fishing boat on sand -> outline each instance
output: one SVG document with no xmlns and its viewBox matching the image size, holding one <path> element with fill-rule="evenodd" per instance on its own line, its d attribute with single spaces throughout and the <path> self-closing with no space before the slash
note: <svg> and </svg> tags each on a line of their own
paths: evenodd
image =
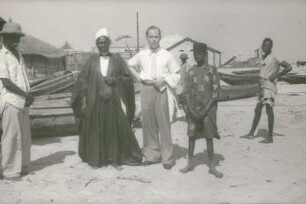
<svg viewBox="0 0 306 204">
<path fill-rule="evenodd" d="M 259 70 L 260 72 L 259 68 L 255 69 L 248 70 L 236 71 L 232 71 L 233 74 L 238 75 L 250 75 L 248 74 L 253 75 L 251 74 L 255 75 L 255 74 L 259 75 Z"/>
<path fill-rule="evenodd" d="M 33 104 L 31 105 L 30 112 L 31 127 L 32 137 L 41 137 L 60 136 L 77 135 L 77 127 L 76 123 L 71 106 L 71 93 L 59 93 L 57 94 L 50 94 L 46 95 L 36 96 Z M 233 100 L 242 99 L 255 96 L 258 90 L 257 84 L 246 84 L 248 85 L 243 85 L 221 86 L 221 93 L 218 101 L 226 101 Z M 135 84 L 135 94 L 139 94 L 140 90 L 139 88 L 139 84 Z M 135 118 L 135 123 L 139 122 L 140 118 Z"/>
<path fill-rule="evenodd" d="M 77 78 L 79 71 L 66 71 L 64 72 L 59 72 L 41 81 L 35 85 L 31 87 L 31 91 L 34 96 L 37 96 L 47 94 L 60 93 L 72 87 Z"/>
<path fill-rule="evenodd" d="M 218 99 L 218 101 L 226 101 L 242 99 L 256 96 L 256 95 L 258 92 L 258 84 L 244 84 L 242 85 L 237 85 L 225 86 L 221 86 L 221 93 Z"/>
<path fill-rule="evenodd" d="M 306 75 L 290 74 L 292 75 L 286 75 L 282 77 L 282 80 L 290 84 L 306 84 Z"/>
<path fill-rule="evenodd" d="M 252 76 L 246 75 L 241 75 L 227 74 L 219 72 L 219 75 L 220 79 L 227 83 L 227 84 L 232 85 L 252 84 L 258 83 L 258 81 L 259 75 L 250 75 Z"/>
</svg>

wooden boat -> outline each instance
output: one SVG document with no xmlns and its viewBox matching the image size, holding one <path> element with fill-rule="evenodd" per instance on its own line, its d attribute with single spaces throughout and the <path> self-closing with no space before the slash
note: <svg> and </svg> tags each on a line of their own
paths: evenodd
<svg viewBox="0 0 306 204">
<path fill-rule="evenodd" d="M 35 100 L 31 107 L 30 112 L 31 126 L 32 136 L 35 137 L 61 136 L 73 135 L 77 134 L 77 129 L 73 113 L 70 102 L 71 93 L 63 93 L 59 94 L 46 95 L 35 97 Z"/>
<path fill-rule="evenodd" d="M 306 75 L 288 74 L 290 75 L 286 75 L 281 78 L 282 80 L 291 84 L 306 84 Z"/>
<path fill-rule="evenodd" d="M 46 80 L 48 79 L 45 77 L 44 78 L 40 78 L 31 80 L 29 82 L 31 89 L 34 85 L 35 86 L 41 83 Z"/>
<path fill-rule="evenodd" d="M 63 93 L 59 94 L 45 95 L 43 96 L 35 97 L 35 100 L 30 109 L 30 120 L 32 137 L 41 137 L 60 136 L 64 136 L 73 135 L 77 134 L 77 128 L 74 117 L 72 109 L 70 103 L 71 93 Z M 0 138 L 2 134 L 2 121 L 0 124 Z"/>
<path fill-rule="evenodd" d="M 58 94 L 53 94 L 37 96 L 36 95 L 35 100 L 31 107 L 30 111 L 31 127 L 32 137 L 41 137 L 60 136 L 77 135 L 77 128 L 76 123 L 70 103 L 71 93 L 60 93 Z M 225 101 L 241 99 L 256 96 L 258 89 L 257 84 L 246 84 L 248 85 L 243 85 L 221 86 L 221 94 L 218 101 Z M 139 86 L 135 84 L 135 94 L 139 93 Z M 139 123 L 140 120 L 134 120 L 134 127 L 137 122 Z"/>
<path fill-rule="evenodd" d="M 37 85 L 36 85 L 31 88 L 31 91 L 35 97 L 40 95 L 47 94 L 59 93 L 64 91 L 73 86 L 73 85 L 76 80 L 79 73 L 79 71 L 69 71 L 67 72 L 62 72 L 49 77 L 49 78 L 42 82 Z"/>
<path fill-rule="evenodd" d="M 259 68 L 255 69 L 246 70 L 238 71 L 232 71 L 233 74 L 238 75 L 242 75 L 255 74 L 259 75 L 259 70 L 260 72 Z"/>
<path fill-rule="evenodd" d="M 220 79 L 227 83 L 227 84 L 232 85 L 250 84 L 253 84 L 258 83 L 258 77 L 260 76 L 242 76 L 230 74 L 221 73 L 219 72 Z"/>
<path fill-rule="evenodd" d="M 241 85 L 237 85 L 225 86 L 221 86 L 221 93 L 219 97 L 218 101 L 226 101 L 242 99 L 256 96 L 258 92 L 258 84 L 245 84 Z"/>
</svg>

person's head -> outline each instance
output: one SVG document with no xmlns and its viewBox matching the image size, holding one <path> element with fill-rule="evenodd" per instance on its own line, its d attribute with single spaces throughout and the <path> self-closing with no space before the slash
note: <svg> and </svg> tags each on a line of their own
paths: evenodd
<svg viewBox="0 0 306 204">
<path fill-rule="evenodd" d="M 101 29 L 97 31 L 95 35 L 96 39 L 96 45 L 98 49 L 100 54 L 103 55 L 107 55 L 109 54 L 109 50 L 110 44 L 111 43 L 110 38 L 108 34 L 108 32 L 106 28 L 101 28 Z"/>
<path fill-rule="evenodd" d="M 8 50 L 15 51 L 17 48 L 20 42 L 20 38 L 25 35 L 21 30 L 21 26 L 19 25 L 20 24 L 8 22 L 10 23 L 5 23 L 0 34 L 1 36 L 2 34 L 3 43 Z"/>
<path fill-rule="evenodd" d="M 186 63 L 188 58 L 188 55 L 186 53 L 182 53 L 180 54 L 180 58 L 182 62 L 182 63 Z"/>
<path fill-rule="evenodd" d="M 146 33 L 146 37 L 150 47 L 150 49 L 155 50 L 157 50 L 160 46 L 161 32 L 161 31 L 158 27 L 154 26 L 150 26 L 147 30 Z"/>
<path fill-rule="evenodd" d="M 207 45 L 204 43 L 194 43 L 193 46 L 193 50 L 194 58 L 198 65 L 203 65 L 205 63 L 207 52 Z"/>
<path fill-rule="evenodd" d="M 265 38 L 262 43 L 262 51 L 266 54 L 267 54 L 271 53 L 273 45 L 273 43 L 272 39 L 268 38 Z"/>
<path fill-rule="evenodd" d="M 20 42 L 20 37 L 19 35 L 11 34 L 4 34 L 2 35 L 3 39 L 3 43 L 5 47 L 9 50 L 16 50 Z"/>
</svg>

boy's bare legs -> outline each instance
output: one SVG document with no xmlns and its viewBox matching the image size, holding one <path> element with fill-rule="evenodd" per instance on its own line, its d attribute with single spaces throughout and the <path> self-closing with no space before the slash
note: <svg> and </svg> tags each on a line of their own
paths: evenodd
<svg viewBox="0 0 306 204">
<path fill-rule="evenodd" d="M 274 120 L 274 114 L 273 107 L 267 104 L 266 107 L 266 111 L 268 118 L 268 137 L 264 140 L 260 142 L 262 143 L 273 143 L 273 136 Z"/>
<path fill-rule="evenodd" d="M 195 139 L 190 137 L 189 140 L 188 155 L 188 161 L 187 166 L 180 170 L 181 173 L 186 173 L 194 169 L 193 159 L 194 155 L 195 141 Z"/>
<path fill-rule="evenodd" d="M 207 149 L 209 161 L 209 170 L 208 172 L 218 178 L 222 178 L 223 176 L 223 174 L 216 169 L 214 161 L 214 154 L 213 139 L 206 139 L 207 145 Z"/>
<path fill-rule="evenodd" d="M 250 131 L 247 135 L 243 136 L 243 138 L 252 139 L 254 139 L 254 134 L 259 122 L 261 118 L 262 111 L 263 105 L 262 103 L 257 103 L 255 110 L 255 114 L 253 119 L 252 126 Z"/>
</svg>

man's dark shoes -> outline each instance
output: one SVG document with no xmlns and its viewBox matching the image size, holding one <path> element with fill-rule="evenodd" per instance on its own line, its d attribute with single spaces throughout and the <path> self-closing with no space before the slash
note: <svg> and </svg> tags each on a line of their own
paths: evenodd
<svg viewBox="0 0 306 204">
<path fill-rule="evenodd" d="M 163 164 L 164 169 L 169 170 L 175 165 L 172 164 Z"/>
<path fill-rule="evenodd" d="M 141 166 L 142 164 L 142 166 L 146 166 L 159 163 L 158 161 L 154 162 L 146 160 L 147 161 L 142 162 Z"/>
<path fill-rule="evenodd" d="M 221 136 L 218 134 L 217 134 L 213 137 L 219 140 L 221 139 Z"/>
<path fill-rule="evenodd" d="M 21 176 L 14 176 L 16 177 L 13 177 L 3 178 L 8 181 L 21 181 L 21 179 L 22 181 Z"/>
</svg>

